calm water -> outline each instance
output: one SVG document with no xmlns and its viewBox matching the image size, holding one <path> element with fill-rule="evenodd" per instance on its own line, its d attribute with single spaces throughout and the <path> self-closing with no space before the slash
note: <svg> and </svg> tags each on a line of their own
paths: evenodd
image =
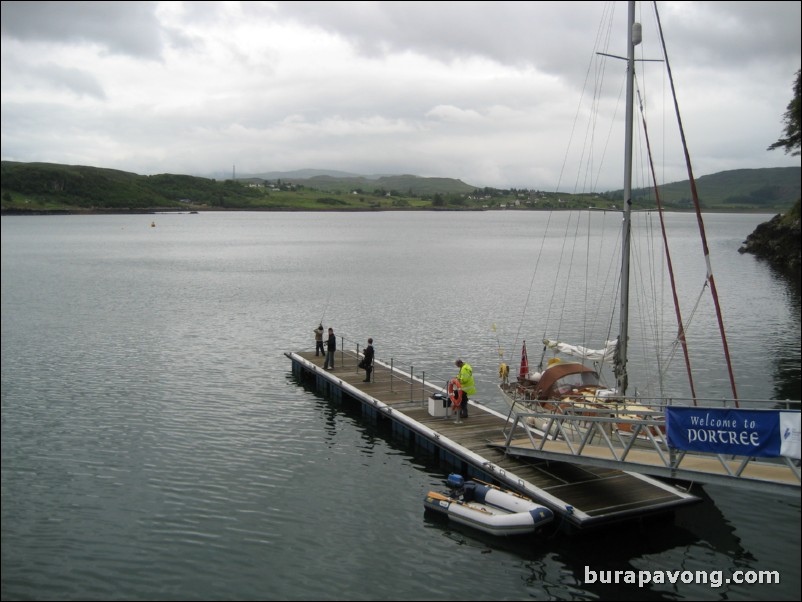
<svg viewBox="0 0 802 602">
<path fill-rule="evenodd" d="M 800 500 L 706 486 L 704 503 L 680 511 L 672 522 L 621 527 L 611 532 L 574 539 L 552 534 L 537 540 L 504 541 L 461 530 L 424 516 L 422 496 L 441 485 L 447 470 L 293 381 L 285 351 L 314 348 L 312 330 L 321 320 L 352 343 L 374 337 L 378 358 L 426 372 L 426 379 L 447 381 L 457 355 L 472 361 L 479 385 L 477 400 L 502 409 L 494 393 L 499 347 L 514 363 L 523 338 L 536 343 L 546 331 L 565 340 L 590 333 L 601 340 L 606 336 L 582 309 L 598 304 L 615 279 L 590 290 L 577 283 L 609 269 L 600 259 L 608 247 L 588 253 L 563 246 L 564 233 L 588 227 L 565 214 L 485 213 L 270 214 L 254 213 L 157 215 L 151 216 L 2 217 L 2 599 L 269 599 L 310 600 L 465 599 L 798 600 L 800 596 Z M 800 292 L 754 258 L 736 253 L 741 242 L 766 216 L 709 215 L 706 226 L 741 398 L 800 398 Z M 771 570 L 781 572 L 781 585 L 657 585 L 648 586 L 585 584 L 585 566 L 598 570 Z M 696 386 L 707 395 L 729 395 L 715 327 L 707 327 L 711 309 L 700 303 L 690 336 L 701 375 Z M 705 279 L 694 216 L 674 214 L 669 221 L 680 243 L 671 249 L 684 281 L 683 298 L 692 306 Z M 632 384 L 644 389 L 656 375 L 635 351 Z M 611 216 L 590 228 L 592 245 L 601 229 L 615 237 L 618 218 Z M 635 321 L 662 323 L 674 317 L 638 307 Z M 560 256 L 571 259 L 571 273 L 556 271 Z M 677 376 L 666 385 L 676 395 L 684 394 Z M 644 240 L 641 255 L 646 265 L 651 254 Z M 669 372 L 685 373 L 678 357 Z"/>
</svg>

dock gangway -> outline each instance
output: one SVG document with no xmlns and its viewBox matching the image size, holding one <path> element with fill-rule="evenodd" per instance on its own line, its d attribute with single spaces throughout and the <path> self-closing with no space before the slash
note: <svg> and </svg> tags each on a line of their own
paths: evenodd
<svg viewBox="0 0 802 602">
<path fill-rule="evenodd" d="M 611 414 L 609 409 L 583 407 L 573 412 L 568 407 L 544 417 L 544 413 L 511 412 L 505 431 L 505 440 L 493 443 L 508 456 L 565 462 L 581 465 L 621 470 L 683 481 L 715 484 L 799 496 L 802 480 L 799 461 L 788 457 L 760 459 L 754 457 L 692 452 L 671 448 L 664 433 L 665 427 L 664 413 L 656 410 L 639 412 L 637 416 Z"/>
</svg>

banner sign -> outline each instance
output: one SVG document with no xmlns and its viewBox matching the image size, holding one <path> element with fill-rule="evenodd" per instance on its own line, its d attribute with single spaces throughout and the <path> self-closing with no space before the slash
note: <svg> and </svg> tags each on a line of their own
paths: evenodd
<svg viewBox="0 0 802 602">
<path fill-rule="evenodd" d="M 801 457 L 800 420 L 800 412 L 780 411 L 780 425 L 782 441 L 780 451 L 781 455 L 799 460 Z"/>
<path fill-rule="evenodd" d="M 667 407 L 666 412 L 668 446 L 678 449 L 690 451 L 758 457 L 777 457 L 782 455 L 800 459 L 800 411 L 728 409 L 688 407 Z"/>
</svg>

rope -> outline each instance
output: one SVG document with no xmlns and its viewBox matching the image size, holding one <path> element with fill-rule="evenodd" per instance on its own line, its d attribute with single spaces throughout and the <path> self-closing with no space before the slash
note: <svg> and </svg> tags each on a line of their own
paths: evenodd
<svg viewBox="0 0 802 602">
<path fill-rule="evenodd" d="M 738 398 L 733 369 L 726 336 L 724 329 L 723 319 L 712 269 L 700 204 L 685 134 L 679 109 L 675 86 L 665 43 L 663 32 L 656 1 L 654 1 L 654 8 L 669 79 L 679 131 L 682 142 L 693 200 L 703 248 L 703 252 L 707 266 L 707 276 L 716 310 L 716 314 L 733 396 L 736 401 L 736 407 L 739 407 Z"/>
</svg>

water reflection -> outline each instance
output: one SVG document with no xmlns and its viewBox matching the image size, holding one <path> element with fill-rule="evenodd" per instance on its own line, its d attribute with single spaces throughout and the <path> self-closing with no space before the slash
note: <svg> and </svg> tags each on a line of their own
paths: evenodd
<svg viewBox="0 0 802 602">
<path fill-rule="evenodd" d="M 802 372 L 800 368 L 800 349 L 798 336 L 800 331 L 800 317 L 802 305 L 802 284 L 799 273 L 790 274 L 769 266 L 770 271 L 775 281 L 787 291 L 786 298 L 789 309 L 789 317 L 797 335 L 791 334 L 788 343 L 779 345 L 774 372 L 774 399 L 783 400 L 802 400 Z"/>
</svg>

